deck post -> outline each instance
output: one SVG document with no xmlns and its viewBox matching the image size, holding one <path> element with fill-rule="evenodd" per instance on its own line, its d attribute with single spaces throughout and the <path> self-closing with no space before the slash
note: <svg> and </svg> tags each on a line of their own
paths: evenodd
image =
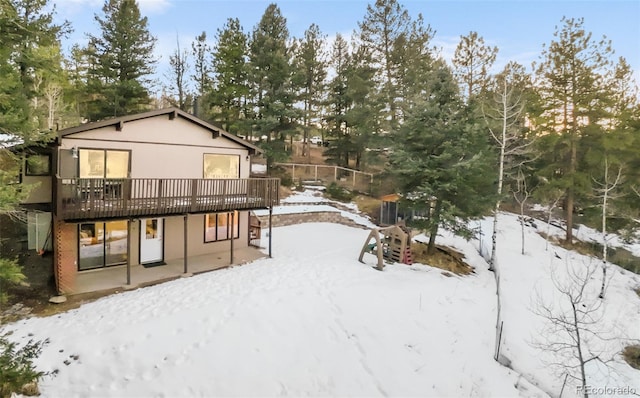
<svg viewBox="0 0 640 398">
<path fill-rule="evenodd" d="M 131 285 L 131 228 L 133 220 L 129 219 L 127 222 L 127 250 L 126 275 L 126 279 L 127 279 L 126 283 L 127 285 Z"/>
<path fill-rule="evenodd" d="M 234 212 L 233 210 L 230 214 L 231 220 L 230 225 L 231 229 L 230 248 L 230 264 L 234 264 L 234 237 L 235 235 Z"/>
<path fill-rule="evenodd" d="M 272 220 L 273 206 L 269 207 L 269 248 L 268 250 L 269 258 L 272 258 Z"/>
<path fill-rule="evenodd" d="M 184 214 L 184 235 L 183 239 L 184 243 L 183 255 L 184 259 L 184 273 L 187 274 L 188 272 L 188 265 L 187 256 L 188 250 L 187 252 L 188 246 L 188 214 Z"/>
</svg>

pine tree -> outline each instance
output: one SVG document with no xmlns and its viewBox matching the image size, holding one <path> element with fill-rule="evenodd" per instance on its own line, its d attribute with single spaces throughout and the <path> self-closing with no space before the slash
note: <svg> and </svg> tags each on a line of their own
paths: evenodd
<svg viewBox="0 0 640 398">
<path fill-rule="evenodd" d="M 470 100 L 485 90 L 489 81 L 489 71 L 495 61 L 499 48 L 486 45 L 483 38 L 476 32 L 471 31 L 467 36 L 461 36 L 461 40 L 457 47 L 452 61 L 454 65 L 456 74 L 460 85 L 466 89 L 467 100 Z"/>
<path fill-rule="evenodd" d="M 286 22 L 277 4 L 270 4 L 251 34 L 249 58 L 250 71 L 249 78 L 252 90 L 253 104 L 256 112 L 254 123 L 258 133 L 267 137 L 266 142 L 262 144 L 266 157 L 268 170 L 270 170 L 273 162 L 286 159 L 287 154 L 284 148 L 285 137 L 289 134 L 295 132 L 295 123 L 298 113 L 293 106 L 295 98 L 292 83 L 292 52 L 289 46 L 289 33 Z"/>
<path fill-rule="evenodd" d="M 603 39 L 597 42 L 592 39 L 592 35 L 583 29 L 584 19 L 562 19 L 563 24 L 554 34 L 555 38 L 545 50 L 542 55 L 543 60 L 537 71 L 542 102 L 544 111 L 537 120 L 538 128 L 545 136 L 540 139 L 541 153 L 548 156 L 540 159 L 546 170 L 547 178 L 556 180 L 566 191 L 564 202 L 566 225 L 566 243 L 570 246 L 573 242 L 573 215 L 577 200 L 584 197 L 590 190 L 589 172 L 582 164 L 585 153 L 582 139 L 590 130 L 592 135 L 596 130 L 603 129 L 600 121 L 610 118 L 607 111 L 610 107 L 605 81 L 604 74 L 610 63 L 609 58 L 612 52 L 609 41 Z"/>
<path fill-rule="evenodd" d="M 52 23 L 56 8 L 50 5 L 48 0 L 0 0 L 0 70 L 2 78 L 0 82 L 0 125 L 3 133 L 11 135 L 15 139 L 29 143 L 45 140 L 51 137 L 45 132 L 51 127 L 48 109 L 42 113 L 40 104 L 46 90 L 61 74 L 61 58 L 59 42 L 60 38 L 68 32 L 70 25 L 66 22 L 60 25 Z"/>
<path fill-rule="evenodd" d="M 325 79 L 327 75 L 326 55 L 324 49 L 326 36 L 322 34 L 317 24 L 312 24 L 304 33 L 304 38 L 299 40 L 294 61 L 294 83 L 300 90 L 298 100 L 302 102 L 303 106 L 302 123 L 304 131 L 303 138 L 304 145 L 308 145 L 309 131 L 312 124 L 318 125 L 319 119 L 319 114 L 324 92 Z M 310 150 L 305 153 L 310 156 Z"/>
<path fill-rule="evenodd" d="M 55 10 L 46 0 L 0 0 L 0 216 L 3 220 L 25 214 L 20 210 L 19 205 L 27 196 L 31 187 L 16 183 L 20 172 L 20 162 L 15 152 L 9 150 L 5 147 L 23 143 L 26 147 L 43 144 L 51 138 L 50 132 L 41 130 L 41 125 L 47 128 L 47 120 L 42 117 L 37 106 L 38 100 L 44 91 L 41 85 L 45 78 L 49 79 L 59 68 L 59 39 L 68 30 L 68 24 L 57 25 L 52 22 Z M 0 258 L 0 306 L 7 299 L 6 288 L 7 284 L 14 284 L 25 280 L 18 263 L 15 259 Z M 2 367 L 2 395 L 11 394 L 15 386 L 3 378 L 5 371 L 21 377 L 19 366 Z M 2 348 L 3 365 L 20 363 L 20 353 Z M 28 375 L 30 381 L 39 378 L 39 374 Z"/>
<path fill-rule="evenodd" d="M 395 128 L 396 123 L 399 118 L 397 101 L 399 93 L 398 80 L 399 61 L 397 57 L 397 49 L 403 45 L 411 22 L 408 12 L 397 0 L 376 0 L 374 5 L 368 5 L 366 14 L 363 21 L 358 23 L 360 31 L 360 37 L 364 45 L 371 49 L 372 57 L 381 66 L 377 72 L 377 79 L 381 84 L 385 102 L 390 119 L 391 129 Z"/>
<path fill-rule="evenodd" d="M 349 143 L 348 149 L 355 159 L 354 168 L 363 169 L 368 161 L 366 148 L 372 145 L 377 146 L 373 142 L 382 130 L 382 110 L 385 104 L 381 100 L 374 79 L 376 73 L 372 60 L 372 53 L 366 45 L 357 42 L 352 44 L 353 50 L 347 76 L 347 95 L 352 105 L 346 112 L 345 119 L 349 127 L 348 131 Z"/>
<path fill-rule="evenodd" d="M 105 0 L 102 17 L 96 14 L 95 18 L 101 30 L 101 36 L 89 35 L 88 55 L 92 58 L 88 89 L 92 97 L 88 116 L 90 120 L 96 120 L 139 112 L 149 108 L 150 100 L 148 88 L 152 82 L 149 76 L 153 74 L 156 61 L 152 55 L 156 40 L 149 32 L 147 18 L 141 16 L 139 8 L 135 0 Z"/>
<path fill-rule="evenodd" d="M 352 61 L 348 42 L 343 37 L 341 34 L 337 34 L 332 45 L 330 56 L 329 67 L 334 70 L 335 75 L 329 82 L 327 86 L 328 90 L 327 96 L 325 121 L 327 124 L 327 133 L 332 139 L 334 144 L 330 146 L 325 153 L 328 157 L 329 161 L 342 166 L 348 166 L 349 156 L 349 145 L 347 117 L 347 112 L 352 106 L 353 100 L 347 95 Z"/>
<path fill-rule="evenodd" d="M 394 50 L 395 57 L 399 62 L 398 76 L 399 92 L 401 104 L 401 111 L 404 112 L 412 106 L 411 100 L 417 97 L 417 95 L 422 89 L 421 83 L 425 81 L 425 76 L 431 72 L 435 58 L 433 54 L 434 49 L 430 46 L 435 33 L 429 25 L 426 25 L 421 14 L 412 22 L 408 34 L 398 39 L 398 43 Z"/>
<path fill-rule="evenodd" d="M 235 133 L 240 129 L 239 121 L 245 118 L 246 104 L 249 89 L 247 80 L 248 40 L 247 34 L 243 30 L 239 20 L 229 18 L 223 28 L 217 31 L 216 43 L 213 49 L 213 62 L 212 71 L 214 75 L 214 87 L 208 98 L 211 111 L 210 116 L 213 120 L 218 122 L 228 131 Z"/>
<path fill-rule="evenodd" d="M 423 86 L 428 95 L 414 101 L 415 105 L 409 112 L 396 137 L 396 146 L 391 158 L 391 165 L 399 183 L 401 192 L 407 201 L 424 209 L 431 209 L 428 222 L 424 226 L 430 235 L 428 253 L 434 253 L 439 226 L 448 226 L 458 233 L 468 232 L 465 226 L 468 218 L 479 216 L 490 209 L 493 198 L 493 157 L 489 154 L 488 141 L 476 118 L 474 109 L 464 104 L 458 92 L 458 88 L 450 71 L 442 61 L 437 61 Z"/>
</svg>

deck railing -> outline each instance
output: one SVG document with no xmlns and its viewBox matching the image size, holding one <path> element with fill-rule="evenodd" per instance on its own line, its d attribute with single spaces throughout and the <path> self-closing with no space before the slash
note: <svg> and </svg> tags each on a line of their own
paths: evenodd
<svg viewBox="0 0 640 398">
<path fill-rule="evenodd" d="M 279 179 L 272 178 L 224 179 L 165 179 L 143 178 L 102 179 L 90 178 L 57 178 L 57 194 L 56 203 L 57 217 L 67 220 L 114 219 L 119 218 L 160 216 L 176 214 L 219 212 L 223 211 L 257 209 L 271 207 L 279 203 Z"/>
</svg>

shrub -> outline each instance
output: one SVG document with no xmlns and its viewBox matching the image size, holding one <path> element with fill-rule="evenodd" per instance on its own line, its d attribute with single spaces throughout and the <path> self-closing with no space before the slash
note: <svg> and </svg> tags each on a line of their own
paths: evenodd
<svg viewBox="0 0 640 398">
<path fill-rule="evenodd" d="M 17 260 L 11 260 L 3 258 L 0 258 L 0 285 L 11 284 L 17 284 L 24 281 L 25 277 L 22 273 L 19 265 L 18 264 Z M 4 288 L 0 288 L 0 306 L 4 305 L 7 302 L 8 298 L 7 294 L 5 292 L 6 288 L 2 287 Z"/>
<path fill-rule="evenodd" d="M 624 348 L 623 355 L 626 362 L 632 367 L 640 370 L 640 345 L 631 345 Z"/>
<path fill-rule="evenodd" d="M 290 174 L 282 167 L 278 166 L 273 166 L 270 172 L 270 177 L 279 178 L 280 178 L 280 182 L 281 186 L 288 187 L 294 186 L 293 185 L 293 180 Z"/>
<path fill-rule="evenodd" d="M 332 182 L 326 189 L 325 193 L 331 198 L 340 201 L 345 202 L 349 202 L 354 198 L 354 194 L 347 190 L 339 186 L 336 182 Z"/>
<path fill-rule="evenodd" d="M 43 348 L 48 342 L 48 340 L 40 341 L 35 342 L 31 340 L 21 348 L 18 348 L 18 344 L 7 339 L 7 334 L 0 335 L 0 397 L 9 397 L 14 393 L 29 395 L 38 395 L 37 381 L 48 373 L 37 371 L 33 364 L 33 360 L 39 356 Z"/>
</svg>

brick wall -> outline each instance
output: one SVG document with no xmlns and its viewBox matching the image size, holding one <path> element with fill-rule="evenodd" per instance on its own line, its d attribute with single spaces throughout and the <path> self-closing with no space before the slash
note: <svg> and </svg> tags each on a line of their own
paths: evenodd
<svg viewBox="0 0 640 398">
<path fill-rule="evenodd" d="M 73 224 L 68 224 L 57 220 L 54 221 L 55 235 L 54 245 L 55 261 L 54 267 L 55 271 L 56 288 L 59 294 L 72 293 L 74 289 L 77 270 L 76 255 L 76 226 Z"/>
</svg>

